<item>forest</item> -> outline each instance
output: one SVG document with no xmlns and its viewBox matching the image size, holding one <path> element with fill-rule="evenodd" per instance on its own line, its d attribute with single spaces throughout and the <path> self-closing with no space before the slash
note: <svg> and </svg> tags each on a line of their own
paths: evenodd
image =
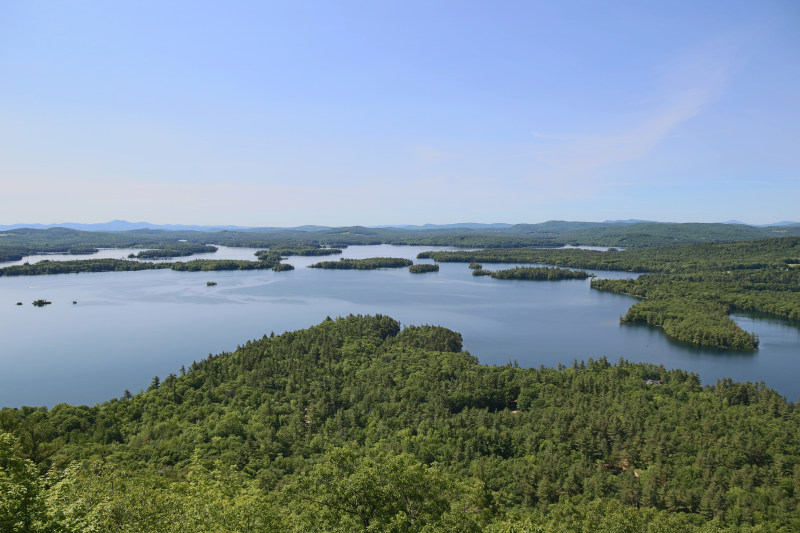
<svg viewBox="0 0 800 533">
<path fill-rule="evenodd" d="M 348 259 L 342 258 L 338 261 L 323 261 L 309 265 L 309 268 L 352 270 L 350 269 L 360 270 L 371 270 L 383 268 L 398 268 L 409 267 L 414 263 L 410 260 L 401 258 L 377 257 L 372 258 L 358 259 Z"/>
<path fill-rule="evenodd" d="M 584 270 L 576 271 L 560 268 L 538 267 L 517 267 L 510 269 L 495 271 L 484 269 L 480 266 L 473 268 L 471 264 L 472 276 L 489 276 L 495 279 L 514 280 L 549 281 L 572 279 L 586 279 L 591 276 Z"/>
<path fill-rule="evenodd" d="M 800 236 L 800 226 L 757 227 L 740 224 L 702 224 L 639 222 L 634 223 L 549 221 L 539 224 L 518 224 L 505 227 L 369 228 L 360 226 L 331 228 L 323 227 L 301 228 L 258 228 L 235 230 L 207 231 L 141 229 L 126 231 L 85 231 L 59 227 L 44 229 L 20 228 L 0 231 L 0 262 L 21 260 L 24 256 L 43 253 L 93 254 L 100 248 L 156 248 L 176 250 L 192 244 L 204 246 L 211 242 L 216 245 L 306 251 L 357 245 L 387 244 L 479 248 L 559 247 L 566 245 L 580 245 L 630 247 L 647 247 L 680 244 L 751 240 L 788 236 Z M 308 252 L 318 256 L 324 252 Z"/>
<path fill-rule="evenodd" d="M 300 246 L 280 245 L 271 247 L 266 251 L 283 256 L 323 256 L 341 254 L 342 252 L 342 248 L 333 248 L 317 246 L 318 247 L 308 246 Z M 255 254 L 258 255 L 260 251 Z"/>
<path fill-rule="evenodd" d="M 430 264 L 424 263 L 422 264 L 414 264 L 409 267 L 409 273 L 421 273 L 438 272 L 440 267 L 436 264 Z"/>
<path fill-rule="evenodd" d="M 756 336 L 741 329 L 728 315 L 734 311 L 761 312 L 800 321 L 800 237 L 786 237 L 756 241 L 686 245 L 602 251 L 579 249 L 523 249 L 435 252 L 422 252 L 418 257 L 431 258 L 439 262 L 469 262 L 474 275 L 482 275 L 487 271 L 474 268 L 478 261 L 498 263 L 534 263 L 600 270 L 619 270 L 645 274 L 625 280 L 592 279 L 591 288 L 636 296 L 644 300 L 633 305 L 621 319 L 622 323 L 644 323 L 662 328 L 665 334 L 675 339 L 692 344 L 726 349 L 757 350 L 759 340 Z"/>
<path fill-rule="evenodd" d="M 461 334 L 436 326 L 403 327 L 389 316 L 351 316 L 324 321 L 315 327 L 248 341 L 232 352 L 214 355 L 152 382 L 146 391 L 124 393 L 99 405 L 8 408 L 0 409 L 0 530 L 12 532 L 334 531 L 597 532 L 790 532 L 800 530 L 800 410 L 762 383 L 735 383 L 726 379 L 703 386 L 696 375 L 655 365 L 591 359 L 552 369 L 480 365 L 476 357 L 462 350 Z"/>
<path fill-rule="evenodd" d="M 167 245 L 160 245 L 152 249 L 144 250 L 135 254 L 129 254 L 128 258 L 147 259 L 158 259 L 189 256 L 198 253 L 212 253 L 218 250 L 217 246 L 180 242 Z"/>
<path fill-rule="evenodd" d="M 196 259 L 183 262 L 149 262 L 120 259 L 97 259 L 58 261 L 45 260 L 32 264 L 15 265 L 0 268 L 0 276 L 26 276 L 74 273 L 138 271 L 142 270 L 165 269 L 190 272 L 205 271 L 270 269 L 277 270 L 286 269 L 284 264 L 280 263 L 280 257 L 268 256 L 255 261 L 239 260 L 207 259 Z"/>
</svg>

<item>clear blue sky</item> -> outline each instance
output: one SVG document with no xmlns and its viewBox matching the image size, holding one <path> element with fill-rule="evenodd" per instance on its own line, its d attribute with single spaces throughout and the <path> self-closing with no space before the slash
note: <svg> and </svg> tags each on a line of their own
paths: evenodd
<svg viewBox="0 0 800 533">
<path fill-rule="evenodd" d="M 596 220 L 635 218 L 668 221 L 723 221 L 734 219 L 757 224 L 800 219 L 800 4 L 797 0 L 620 2 L 494 1 L 367 1 L 205 2 L 199 1 L 23 2 L 0 0 L 0 223 L 102 222 L 113 219 L 167 223 L 269 226 L 479 222 L 538 222 L 551 219 Z"/>
</svg>

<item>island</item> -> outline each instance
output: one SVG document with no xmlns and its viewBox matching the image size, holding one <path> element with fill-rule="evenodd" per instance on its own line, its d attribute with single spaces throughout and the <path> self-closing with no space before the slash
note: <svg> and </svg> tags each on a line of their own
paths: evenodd
<svg viewBox="0 0 800 533">
<path fill-rule="evenodd" d="M 583 270 L 576 271 L 567 269 L 546 267 L 515 267 L 517 268 L 495 271 L 486 270 L 481 268 L 473 269 L 472 276 L 489 276 L 496 279 L 507 280 L 520 280 L 543 281 L 586 279 L 594 276 Z"/>
<path fill-rule="evenodd" d="M 298 245 L 280 245 L 272 246 L 267 250 L 261 250 L 256 252 L 256 256 L 271 254 L 288 257 L 289 256 L 323 256 L 341 254 L 343 249 L 339 248 L 324 247 L 320 246 L 316 247 Z"/>
<path fill-rule="evenodd" d="M 385 268 L 402 268 L 411 266 L 413 261 L 401 258 L 373 257 L 374 258 L 356 259 L 348 259 L 342 258 L 338 261 L 324 261 L 309 265 L 309 268 L 331 269 L 352 270 L 371 270 Z"/>
<path fill-rule="evenodd" d="M 425 263 L 423 264 L 416 264 L 409 266 L 409 272 L 417 274 L 419 273 L 438 272 L 439 270 L 439 264 L 429 264 Z"/>
<path fill-rule="evenodd" d="M 144 259 L 160 259 L 176 257 L 181 257 L 193 255 L 197 253 L 212 253 L 218 251 L 217 246 L 189 243 L 175 243 L 173 244 L 165 245 L 152 249 L 144 250 L 137 253 L 128 255 L 129 258 Z"/>
<path fill-rule="evenodd" d="M 88 259 L 69 261 L 53 261 L 45 260 L 32 264 L 16 265 L 0 268 L 0 276 L 25 276 L 59 274 L 91 272 L 115 272 L 166 269 L 189 272 L 231 270 L 261 270 L 272 269 L 280 261 L 257 261 L 213 259 L 198 259 L 182 262 L 148 262 L 120 259 Z"/>
</svg>

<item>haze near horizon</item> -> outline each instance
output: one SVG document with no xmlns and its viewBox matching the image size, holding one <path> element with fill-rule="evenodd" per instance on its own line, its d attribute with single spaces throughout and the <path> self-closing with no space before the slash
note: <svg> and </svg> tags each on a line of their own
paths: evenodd
<svg viewBox="0 0 800 533">
<path fill-rule="evenodd" d="M 800 115 L 800 5 L 789 2 L 554 3 L 534 2 L 390 2 L 283 3 L 119 2 L 95 5 L 5 3 L 0 20 L 0 206 L 0 224 L 145 220 L 158 224 L 208 224 L 254 226 L 422 224 L 634 219 L 709 222 L 737 219 L 753 225 L 798 219 Z"/>
</svg>

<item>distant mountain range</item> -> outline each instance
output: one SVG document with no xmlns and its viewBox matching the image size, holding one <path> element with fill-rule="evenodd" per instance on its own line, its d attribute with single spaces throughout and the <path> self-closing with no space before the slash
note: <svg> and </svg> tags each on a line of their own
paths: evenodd
<svg viewBox="0 0 800 533">
<path fill-rule="evenodd" d="M 169 224 L 154 224 L 146 222 L 131 222 L 123 220 L 113 220 L 105 223 L 56 223 L 52 224 L 22 223 L 7 225 L 0 225 L 0 230 L 6 230 L 22 228 L 41 229 L 60 227 L 85 231 L 118 232 L 145 229 L 180 231 L 202 231 L 206 232 L 223 231 L 283 231 L 287 230 L 313 232 L 335 229 L 334 226 L 307 225 L 294 227 L 262 227 L 227 225 L 191 225 Z M 646 223 L 654 224 L 660 222 L 631 219 L 625 220 L 608 220 L 601 222 L 582 222 L 552 221 L 536 224 L 479 223 L 430 224 L 416 225 L 387 225 L 369 226 L 373 228 L 384 228 L 412 230 L 457 229 L 490 231 L 516 229 L 535 226 L 541 228 L 548 227 L 553 230 L 562 230 L 568 227 L 572 229 L 583 226 L 588 228 L 599 224 L 618 225 L 630 225 Z M 735 220 L 731 220 L 722 223 L 727 224 L 747 225 L 754 227 L 800 226 L 800 222 L 782 221 L 770 224 L 754 225 Z"/>
<path fill-rule="evenodd" d="M 272 230 L 284 230 L 289 229 L 299 231 L 321 231 L 332 228 L 327 226 L 319 226 L 309 225 L 290 228 L 255 227 L 228 225 L 191 225 L 169 224 L 154 224 L 146 222 L 132 222 L 121 220 L 114 220 L 104 223 L 75 223 L 31 224 L 21 223 L 9 225 L 0 225 L 0 230 L 4 230 L 24 228 L 39 229 L 46 229 L 56 227 L 60 227 L 84 231 L 114 232 L 147 229 L 178 231 L 202 231 L 206 232 L 223 231 Z"/>
</svg>

